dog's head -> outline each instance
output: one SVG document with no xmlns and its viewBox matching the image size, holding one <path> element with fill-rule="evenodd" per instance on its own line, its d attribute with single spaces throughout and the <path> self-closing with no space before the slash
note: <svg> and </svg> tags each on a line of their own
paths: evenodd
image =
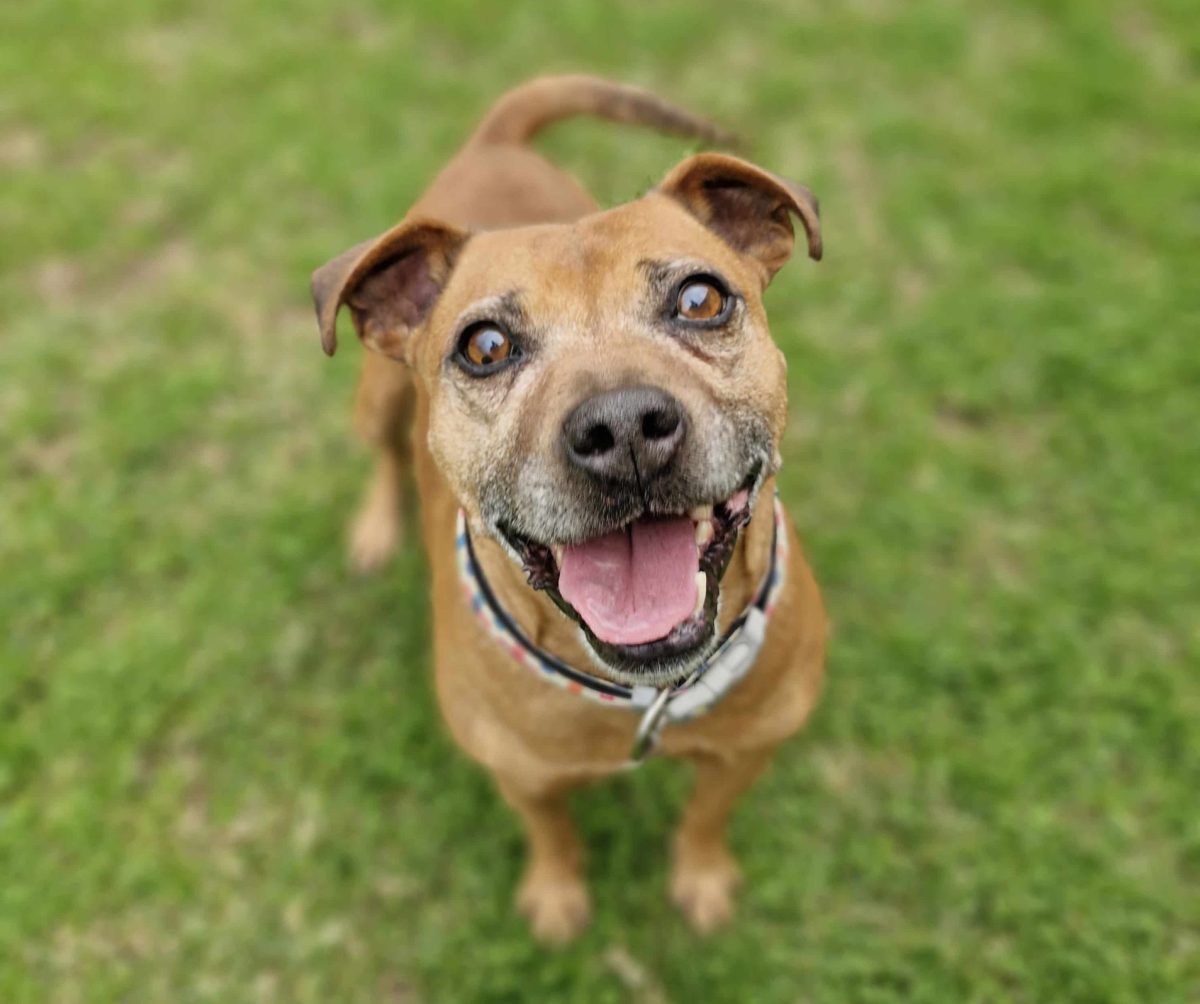
<svg viewBox="0 0 1200 1004">
<path fill-rule="evenodd" d="M 705 655 L 714 642 L 721 577 L 761 485 L 775 471 L 786 406 L 786 362 L 771 338 L 762 304 L 762 291 L 793 250 L 792 213 L 801 219 L 813 259 L 822 253 L 816 202 L 808 191 L 731 156 L 701 153 L 676 167 L 656 190 L 636 201 L 568 223 L 469 234 L 433 220 L 411 220 L 341 256 L 314 273 L 313 287 L 324 347 L 332 354 L 337 311 L 345 303 L 367 347 L 410 364 L 430 395 L 430 450 L 477 532 L 492 535 L 523 565 L 532 588 L 547 590 L 563 610 L 578 620 L 593 651 L 614 678 L 635 684 L 676 678 Z"/>
</svg>

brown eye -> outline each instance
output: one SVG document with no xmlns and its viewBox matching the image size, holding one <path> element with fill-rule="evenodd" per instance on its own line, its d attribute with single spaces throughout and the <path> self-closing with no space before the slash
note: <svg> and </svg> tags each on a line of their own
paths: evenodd
<svg viewBox="0 0 1200 1004">
<path fill-rule="evenodd" d="M 697 278 L 686 281 L 678 293 L 676 305 L 676 316 L 682 319 L 696 321 L 712 321 L 724 314 L 728 306 L 729 296 L 712 281 L 706 278 Z"/>
<path fill-rule="evenodd" d="M 462 338 L 459 350 L 460 354 L 470 367 L 478 371 L 485 371 L 496 367 L 518 353 L 509 335 L 494 323 L 482 322 L 468 329 Z"/>
</svg>

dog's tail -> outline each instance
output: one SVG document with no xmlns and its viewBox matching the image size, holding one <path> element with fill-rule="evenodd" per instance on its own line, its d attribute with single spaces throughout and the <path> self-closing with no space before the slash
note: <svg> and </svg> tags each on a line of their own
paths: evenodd
<svg viewBox="0 0 1200 1004">
<path fill-rule="evenodd" d="M 472 137 L 474 143 L 497 144 L 526 142 L 546 126 L 570 116 L 589 115 L 623 123 L 649 126 L 663 131 L 720 145 L 736 145 L 737 137 L 716 124 L 678 108 L 640 88 L 585 75 L 564 75 L 535 78 L 505 93 L 488 112 Z"/>
</svg>

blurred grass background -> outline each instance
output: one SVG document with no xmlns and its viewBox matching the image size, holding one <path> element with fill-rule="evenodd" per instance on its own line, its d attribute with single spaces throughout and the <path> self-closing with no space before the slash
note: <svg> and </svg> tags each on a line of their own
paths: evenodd
<svg viewBox="0 0 1200 1004">
<path fill-rule="evenodd" d="M 1200 1000 L 1200 536 L 1200 158 L 1200 14 L 1192 0 L 667 2 L 441 3 L 65 0 L 4 5 L 0 29 L 0 1001 L 331 1001 L 1178 1002 Z M 813 186 L 822 199 L 828 259 L 788 266 L 767 297 L 775 333 L 790 359 L 792 413 L 782 483 L 836 622 L 826 697 L 811 726 L 742 805 L 732 832 L 749 880 L 737 926 L 708 943 L 693 938 L 665 901 L 666 840 L 687 784 L 681 767 L 662 763 L 579 796 L 597 917 L 579 944 L 556 954 L 535 946 L 509 906 L 521 859 L 518 829 L 483 777 L 444 738 L 429 691 L 423 559 L 411 548 L 380 578 L 357 580 L 343 566 L 343 531 L 368 465 L 350 437 L 349 402 L 359 348 L 323 359 L 306 295 L 310 268 L 398 218 L 500 90 L 536 72 L 582 69 L 642 84 L 745 131 L 755 160 Z M 686 152 L 676 140 L 581 120 L 558 128 L 540 144 L 608 203 L 638 195 Z"/>
</svg>

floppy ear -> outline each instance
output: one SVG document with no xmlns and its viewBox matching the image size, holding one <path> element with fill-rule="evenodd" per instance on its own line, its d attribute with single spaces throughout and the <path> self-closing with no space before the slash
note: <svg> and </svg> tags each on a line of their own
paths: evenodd
<svg viewBox="0 0 1200 1004">
<path fill-rule="evenodd" d="M 357 333 L 367 346 L 400 361 L 407 361 L 409 337 L 421 325 L 446 284 L 468 233 L 435 221 L 419 220 L 403 222 L 379 237 L 353 247 L 312 273 L 311 286 L 323 348 L 328 356 L 336 351 L 336 320 L 341 305 L 348 304 Z"/>
<path fill-rule="evenodd" d="M 739 252 L 758 259 L 766 269 L 768 281 L 790 256 L 793 250 L 794 234 L 790 213 L 796 213 L 806 230 L 809 257 L 817 261 L 822 257 L 822 242 L 817 199 L 807 188 L 780 178 L 746 161 L 725 154 L 701 153 L 688 159 L 672 170 L 659 186 L 658 191 L 676 200 L 695 217 Z"/>
</svg>

